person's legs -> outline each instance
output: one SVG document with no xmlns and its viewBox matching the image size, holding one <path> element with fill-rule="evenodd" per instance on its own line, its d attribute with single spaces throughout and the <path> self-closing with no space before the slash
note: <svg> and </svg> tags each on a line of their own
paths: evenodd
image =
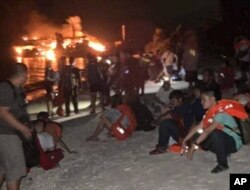
<svg viewBox="0 0 250 190">
<path fill-rule="evenodd" d="M 18 190 L 20 185 L 20 178 L 26 175 L 26 168 L 24 155 L 22 145 L 22 143 L 19 137 L 15 135 L 1 135 L 0 138 L 1 144 L 0 153 L 1 159 L 4 163 L 5 168 L 6 172 L 3 179 L 2 175 L 0 178 L 0 182 L 1 184 L 5 178 L 7 189 L 10 190 Z"/>
<path fill-rule="evenodd" d="M 89 113 L 95 113 L 96 104 L 95 106 L 96 102 L 96 98 L 97 94 L 96 92 L 91 92 L 90 97 L 91 95 L 90 99 L 91 97 L 91 112 Z"/>
<path fill-rule="evenodd" d="M 3 175 L 1 176 L 0 177 L 0 189 L 1 189 L 4 182 L 4 178 L 5 180 L 4 175 Z"/>
<path fill-rule="evenodd" d="M 236 146 L 233 138 L 228 135 L 222 131 L 218 130 L 214 130 L 209 136 L 201 145 L 205 150 L 208 150 L 216 154 L 216 156 L 218 164 L 212 171 L 212 173 L 217 173 L 224 170 L 228 168 L 228 165 L 227 156 L 232 153 L 237 151 L 236 148 Z"/>
<path fill-rule="evenodd" d="M 50 98 L 46 97 L 46 104 L 47 110 L 49 114 L 50 116 L 52 111 L 53 111 L 52 108 L 52 102 Z"/>
<path fill-rule="evenodd" d="M 65 104 L 66 116 L 69 116 L 70 114 L 70 94 L 68 93 L 64 93 L 65 99 Z"/>
<path fill-rule="evenodd" d="M 169 119 L 170 120 L 165 120 L 160 123 L 159 132 L 158 146 L 161 147 L 167 148 L 168 146 L 170 136 L 172 136 L 178 143 L 178 140 L 180 136 L 180 134 L 177 127 L 175 122 L 174 121 Z"/>
<path fill-rule="evenodd" d="M 100 91 L 99 94 L 100 104 L 103 112 L 105 110 L 104 103 L 104 95 L 103 91 Z"/>
<path fill-rule="evenodd" d="M 167 119 L 169 120 L 164 120 L 160 123 L 159 132 L 159 136 L 158 141 L 157 148 L 150 152 L 149 154 L 158 154 L 166 152 L 167 146 L 168 148 L 169 140 L 171 136 L 178 142 L 178 141 L 180 137 L 180 133 L 176 124 L 173 120 Z"/>
<path fill-rule="evenodd" d="M 98 124 L 93 134 L 94 135 L 92 135 L 85 140 L 88 141 L 92 141 L 99 140 L 98 137 L 98 136 L 102 131 L 104 128 L 104 124 L 102 120 L 98 123 Z"/>
<path fill-rule="evenodd" d="M 86 141 L 90 141 L 99 140 L 98 137 L 98 135 L 102 132 L 104 128 L 107 128 L 110 132 L 112 125 L 112 124 L 104 115 L 100 117 L 100 121 L 97 126 L 93 134 L 94 135 L 92 135 L 86 139 Z"/>
<path fill-rule="evenodd" d="M 20 181 L 22 180 L 18 179 L 20 180 L 15 180 L 7 182 L 6 181 L 7 190 L 19 190 L 20 188 Z"/>
<path fill-rule="evenodd" d="M 103 120 L 104 126 L 104 127 L 108 129 L 110 132 L 112 128 L 112 123 L 106 118 L 108 117 L 102 116 L 101 117 L 102 122 Z"/>
<path fill-rule="evenodd" d="M 143 83 L 141 85 L 141 94 L 139 95 L 143 96 L 145 91 L 144 80 Z"/>
<path fill-rule="evenodd" d="M 78 111 L 78 105 L 77 94 L 77 90 L 75 87 L 72 97 L 72 101 L 74 109 L 74 112 L 77 113 L 78 113 L 79 109 Z"/>
</svg>

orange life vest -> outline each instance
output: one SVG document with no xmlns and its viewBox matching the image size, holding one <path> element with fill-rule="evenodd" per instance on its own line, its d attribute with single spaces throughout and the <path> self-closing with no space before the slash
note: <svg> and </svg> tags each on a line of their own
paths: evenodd
<svg viewBox="0 0 250 190">
<path fill-rule="evenodd" d="M 121 113 L 122 114 L 114 124 L 113 124 L 111 132 L 118 140 L 124 140 L 130 136 L 131 136 L 135 129 L 137 125 L 137 122 L 135 118 L 134 114 L 132 110 L 128 105 L 122 104 L 123 105 L 118 105 L 117 108 Z M 129 126 L 127 128 L 123 128 L 122 124 L 121 123 L 122 119 L 126 116 L 128 118 L 129 122 Z"/>
<path fill-rule="evenodd" d="M 238 101 L 230 100 L 225 100 L 227 99 L 219 101 L 215 106 L 214 106 L 209 109 L 205 114 L 202 121 L 204 125 L 204 128 L 206 128 L 213 123 L 213 119 L 216 114 L 221 113 L 226 113 L 234 117 L 241 119 L 247 119 L 248 117 L 248 115 L 243 106 Z"/>
</svg>

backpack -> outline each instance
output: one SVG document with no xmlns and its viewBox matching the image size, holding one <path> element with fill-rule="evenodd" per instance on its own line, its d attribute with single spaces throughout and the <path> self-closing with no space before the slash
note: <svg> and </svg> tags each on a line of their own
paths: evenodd
<svg viewBox="0 0 250 190">
<path fill-rule="evenodd" d="M 40 157 L 39 158 L 39 163 L 41 167 L 45 170 L 49 170 L 57 166 L 57 165 L 64 157 L 63 150 L 59 148 L 52 151 L 43 151 L 42 147 L 41 146 L 38 138 L 35 138 L 36 143 L 39 150 Z"/>
<path fill-rule="evenodd" d="M 241 136 L 242 141 L 244 145 L 248 144 L 250 141 L 250 120 L 248 119 L 242 120 L 235 118 L 237 122 L 240 133 L 236 133 L 240 136 Z"/>
<path fill-rule="evenodd" d="M 22 138 L 22 143 L 23 149 L 26 165 L 27 168 L 32 168 L 30 167 L 38 166 L 39 164 L 39 158 L 40 156 L 38 148 L 36 142 L 36 134 L 34 131 L 32 134 L 32 139 L 27 141 Z"/>
<path fill-rule="evenodd" d="M 143 104 L 139 101 L 137 101 L 133 103 L 132 102 L 131 107 L 135 115 L 136 121 L 137 119 L 137 124 L 136 131 L 141 131 L 139 130 L 147 131 L 151 131 L 155 129 L 155 126 L 152 126 L 151 124 L 153 120 L 154 120 L 153 115 L 149 109 Z"/>
</svg>

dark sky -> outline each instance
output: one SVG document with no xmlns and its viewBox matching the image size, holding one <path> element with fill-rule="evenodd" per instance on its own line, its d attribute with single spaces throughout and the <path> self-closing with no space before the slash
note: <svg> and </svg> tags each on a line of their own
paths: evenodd
<svg viewBox="0 0 250 190">
<path fill-rule="evenodd" d="M 69 16 L 77 15 L 81 17 L 83 21 L 84 28 L 91 33 L 110 39 L 119 28 L 122 23 L 128 23 L 134 20 L 144 20 L 156 25 L 163 25 L 173 19 L 176 18 L 184 17 L 200 10 L 204 16 L 205 15 L 213 14 L 210 10 L 215 10 L 219 3 L 219 0 L 148 0 L 52 0 L 36 0 L 36 6 L 39 12 L 54 20 L 55 22 L 60 23 L 65 22 L 65 19 Z M 203 11 L 207 9 L 207 13 Z"/>
<path fill-rule="evenodd" d="M 133 27 L 131 31 L 137 32 L 135 39 L 136 38 L 145 38 L 151 29 L 152 32 L 154 26 L 168 26 L 168 23 L 172 21 L 176 25 L 182 22 L 196 24 L 200 22 L 204 18 L 214 15 L 214 11 L 218 8 L 219 0 L 7 0 L 0 0 L 0 36 L 2 40 L 0 47 L 1 50 L 7 47 L 26 32 L 24 27 L 27 22 L 28 15 L 33 10 L 37 10 L 42 15 L 48 18 L 49 21 L 57 24 L 60 26 L 65 23 L 65 19 L 71 16 L 80 16 L 82 20 L 84 29 L 90 33 L 103 39 L 115 41 L 120 39 L 120 30 L 121 24 L 126 24 Z"/>
</svg>

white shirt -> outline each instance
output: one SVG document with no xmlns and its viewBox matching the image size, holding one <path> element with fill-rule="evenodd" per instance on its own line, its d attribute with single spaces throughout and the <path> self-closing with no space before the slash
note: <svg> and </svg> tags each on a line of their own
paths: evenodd
<svg viewBox="0 0 250 190">
<path fill-rule="evenodd" d="M 166 104 L 169 104 L 170 100 L 169 102 L 169 97 L 170 93 L 174 90 L 171 88 L 169 90 L 165 90 L 162 86 L 156 94 L 156 97 L 162 102 Z"/>
<path fill-rule="evenodd" d="M 38 133 L 37 136 L 40 144 L 44 152 L 45 151 L 54 150 L 55 146 L 55 144 L 52 136 L 49 134 L 45 132 L 40 132 L 42 133 Z"/>
</svg>

